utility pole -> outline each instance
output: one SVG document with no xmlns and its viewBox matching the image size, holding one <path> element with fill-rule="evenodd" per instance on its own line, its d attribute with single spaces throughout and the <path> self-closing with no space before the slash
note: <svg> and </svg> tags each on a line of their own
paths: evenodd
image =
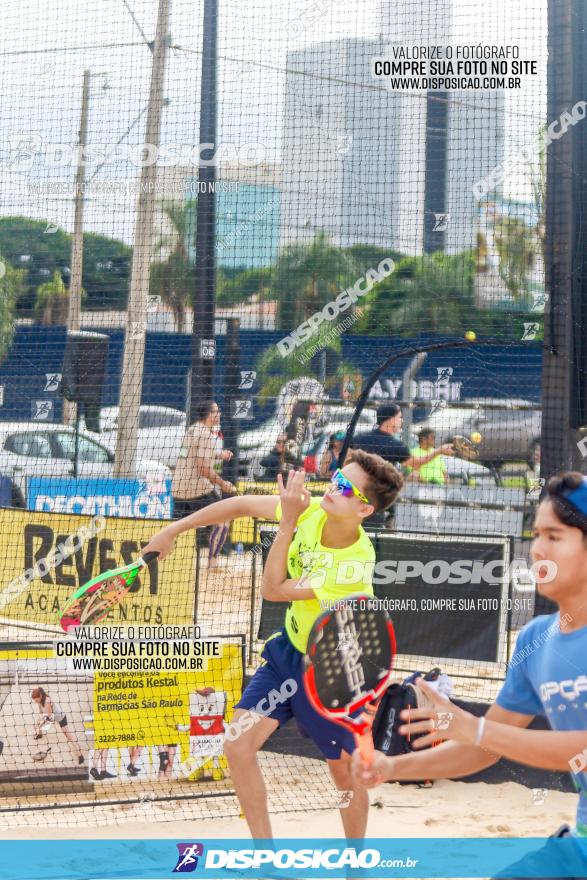
<svg viewBox="0 0 587 880">
<path fill-rule="evenodd" d="M 118 430 L 114 472 L 115 477 L 134 478 L 136 469 L 136 451 L 143 375 L 146 332 L 147 303 L 153 242 L 153 225 L 157 168 L 157 160 L 144 164 L 141 170 L 133 244 L 133 254 L 119 404 Z M 159 146 L 165 67 L 170 38 L 168 33 L 170 0 L 159 0 L 158 14 L 155 38 L 152 51 L 153 61 L 145 130 L 145 149 L 157 151 Z"/>
<path fill-rule="evenodd" d="M 193 316 L 192 365 L 190 387 L 190 410 L 187 414 L 189 425 L 196 421 L 196 410 L 199 402 L 213 397 L 214 368 L 216 351 L 215 328 L 216 260 L 216 199 L 214 184 L 216 180 L 216 165 L 211 163 L 198 166 L 198 180 L 205 185 L 199 189 L 197 204 L 196 252 L 195 271 L 195 290 L 193 294 Z M 204 9 L 199 144 L 213 144 L 212 148 L 201 150 L 200 155 L 205 162 L 213 158 L 216 146 L 217 88 L 217 38 L 218 0 L 204 0 Z"/>
<path fill-rule="evenodd" d="M 80 329 L 83 253 L 83 219 L 84 197 L 83 186 L 85 179 L 85 149 L 87 142 L 89 95 L 91 72 L 85 68 L 83 76 L 81 114 L 78 146 L 79 144 L 78 162 L 75 180 L 74 203 L 74 225 L 72 238 L 69 297 L 67 324 L 67 334 L 77 333 Z M 64 399 L 63 404 L 63 420 L 65 424 L 73 424 L 76 418 L 78 403 Z"/>
<path fill-rule="evenodd" d="M 74 207 L 74 223 L 72 240 L 68 319 L 67 326 L 68 332 L 76 332 L 80 330 L 83 252 L 83 222 L 85 167 L 85 149 L 87 142 L 89 95 L 91 72 L 86 68 L 83 74 L 81 118 L 79 136 L 79 149 L 77 170 L 75 180 Z"/>
</svg>

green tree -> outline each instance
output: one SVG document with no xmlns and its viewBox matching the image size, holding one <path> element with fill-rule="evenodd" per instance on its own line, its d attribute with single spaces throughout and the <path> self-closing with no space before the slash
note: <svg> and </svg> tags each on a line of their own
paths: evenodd
<svg viewBox="0 0 587 880">
<path fill-rule="evenodd" d="M 12 343 L 14 331 L 15 303 L 23 293 L 25 287 L 26 271 L 14 269 L 0 254 L 0 364 L 4 361 Z"/>
<path fill-rule="evenodd" d="M 271 268 L 263 268 L 259 269 L 244 269 L 232 278 L 227 277 L 224 272 L 218 271 L 218 304 L 222 306 L 231 306 L 248 301 L 252 296 L 256 296 L 261 300 L 266 300 L 272 298 L 273 273 Z"/>
<path fill-rule="evenodd" d="M 27 315 L 34 309 L 37 289 L 51 277 L 55 271 L 63 271 L 70 263 L 71 240 L 69 235 L 61 229 L 51 232 L 44 232 L 50 227 L 46 221 L 40 221 L 21 216 L 0 218 L 0 250 L 6 259 L 14 268 L 27 270 L 23 291 L 16 305 L 18 314 Z"/>
<path fill-rule="evenodd" d="M 44 325 L 66 325 L 69 305 L 69 292 L 64 283 L 59 271 L 55 271 L 52 280 L 39 286 L 35 306 L 35 316 L 38 322 Z"/>
<path fill-rule="evenodd" d="M 83 260 L 82 283 L 87 295 L 85 307 L 94 310 L 117 309 L 126 309 L 128 298 L 133 248 L 121 241 L 89 232 L 84 234 L 83 241 L 84 251 Z"/>
<path fill-rule="evenodd" d="M 309 245 L 288 245 L 281 251 L 275 267 L 273 284 L 278 304 L 278 325 L 281 330 L 287 331 L 297 326 L 312 314 L 320 309 L 346 287 L 353 283 L 361 273 L 357 269 L 355 261 L 349 253 L 333 246 L 325 233 L 319 233 Z"/>
<path fill-rule="evenodd" d="M 26 269 L 26 277 L 23 290 L 16 305 L 18 315 L 28 316 L 35 307 L 38 288 L 59 271 L 67 277 L 67 270 L 71 262 L 71 236 L 59 227 L 54 232 L 47 221 L 40 221 L 21 216 L 0 218 L 0 250 L 11 265 L 17 269 Z M 84 251 L 82 285 L 87 292 L 87 307 L 93 309 L 122 309 L 126 307 L 132 257 L 132 248 L 120 241 L 93 233 L 85 233 L 83 239 Z"/>
<path fill-rule="evenodd" d="M 405 256 L 389 247 L 385 248 L 370 244 L 356 244 L 344 250 L 353 260 L 359 273 L 362 274 L 370 268 L 376 269 L 378 265 L 383 259 L 391 257 L 394 261 L 399 261 Z"/>
<path fill-rule="evenodd" d="M 472 253 L 457 255 L 436 254 L 416 257 L 404 257 L 397 262 L 395 271 L 374 287 L 361 303 L 365 315 L 355 324 L 352 332 L 370 335 L 393 335 L 407 337 L 423 332 L 446 334 L 463 332 L 471 326 L 471 311 L 473 307 L 473 283 L 474 263 Z"/>
<path fill-rule="evenodd" d="M 176 201 L 163 202 L 162 209 L 170 224 L 170 231 L 161 236 L 155 246 L 155 254 L 161 256 L 167 251 L 167 257 L 151 264 L 150 293 L 154 295 L 161 295 L 163 302 L 171 308 L 175 320 L 177 332 L 184 333 L 186 329 L 185 325 L 186 309 L 190 303 L 195 292 L 195 267 L 190 257 L 189 248 L 195 241 L 197 200 L 188 200 L 184 203 Z"/>
</svg>

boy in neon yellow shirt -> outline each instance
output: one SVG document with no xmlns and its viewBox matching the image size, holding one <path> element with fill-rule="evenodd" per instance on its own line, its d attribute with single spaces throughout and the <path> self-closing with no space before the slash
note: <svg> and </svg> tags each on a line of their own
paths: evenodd
<svg viewBox="0 0 587 880">
<path fill-rule="evenodd" d="M 409 450 L 413 459 L 426 459 L 426 463 L 420 464 L 415 463 L 412 467 L 406 468 L 408 473 L 416 470 L 418 481 L 439 485 L 446 485 L 446 469 L 442 457 L 444 455 L 454 455 L 452 444 L 445 444 L 435 450 L 435 434 L 433 430 L 428 428 L 423 428 L 418 435 L 419 446 Z"/>
<path fill-rule="evenodd" d="M 371 577 L 375 562 L 375 552 L 361 525 L 375 510 L 383 510 L 395 501 L 402 485 L 402 477 L 394 467 L 379 456 L 356 449 L 349 463 L 333 475 L 331 486 L 322 499 L 312 499 L 304 487 L 304 471 L 289 473 L 287 487 L 278 475 L 279 497 L 246 496 L 226 499 L 175 522 L 154 536 L 143 552 L 157 551 L 161 561 L 173 548 L 175 538 L 184 531 L 248 516 L 280 520 L 280 527 L 270 550 L 263 574 L 262 595 L 268 601 L 290 602 L 283 629 L 268 639 L 262 654 L 263 661 L 238 702 L 232 721 L 243 733 L 224 744 L 235 789 L 253 838 L 272 838 L 265 786 L 255 755 L 274 731 L 293 717 L 314 741 L 326 759 L 337 789 L 354 793 L 341 815 L 347 838 L 359 838 L 365 835 L 369 802 L 365 789 L 354 786 L 350 773 L 350 757 L 355 747 L 351 733 L 322 717 L 310 706 L 302 682 L 302 663 L 310 630 L 319 613 L 346 596 L 360 592 L 373 596 Z M 260 717 L 259 705 L 266 703 L 270 692 L 279 692 L 286 681 L 289 695 Z M 257 718 L 250 720 L 256 708 Z"/>
</svg>

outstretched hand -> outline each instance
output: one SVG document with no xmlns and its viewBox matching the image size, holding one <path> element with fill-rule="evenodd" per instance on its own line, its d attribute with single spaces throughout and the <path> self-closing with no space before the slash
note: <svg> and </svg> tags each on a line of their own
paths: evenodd
<svg viewBox="0 0 587 880">
<path fill-rule="evenodd" d="M 309 507 L 311 496 L 304 486 L 305 473 L 303 470 L 295 471 L 291 470 L 287 475 L 287 482 L 284 484 L 283 476 L 278 472 L 277 479 L 280 497 L 282 513 L 282 519 L 291 519 L 296 521 L 303 512 Z"/>
</svg>

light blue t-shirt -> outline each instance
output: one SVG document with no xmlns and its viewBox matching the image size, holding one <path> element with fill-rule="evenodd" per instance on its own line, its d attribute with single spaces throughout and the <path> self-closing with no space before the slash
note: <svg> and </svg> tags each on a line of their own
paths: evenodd
<svg viewBox="0 0 587 880">
<path fill-rule="evenodd" d="M 505 681 L 496 701 L 503 709 L 524 714 L 545 716 L 555 731 L 586 731 L 585 753 L 576 759 L 575 765 L 578 769 L 587 759 L 587 626 L 567 634 L 560 632 L 560 614 L 538 617 L 529 622 L 518 635 L 515 652 L 510 662 Z M 571 773 L 580 796 L 577 813 L 577 834 L 587 836 L 587 765 L 582 771 Z"/>
</svg>

